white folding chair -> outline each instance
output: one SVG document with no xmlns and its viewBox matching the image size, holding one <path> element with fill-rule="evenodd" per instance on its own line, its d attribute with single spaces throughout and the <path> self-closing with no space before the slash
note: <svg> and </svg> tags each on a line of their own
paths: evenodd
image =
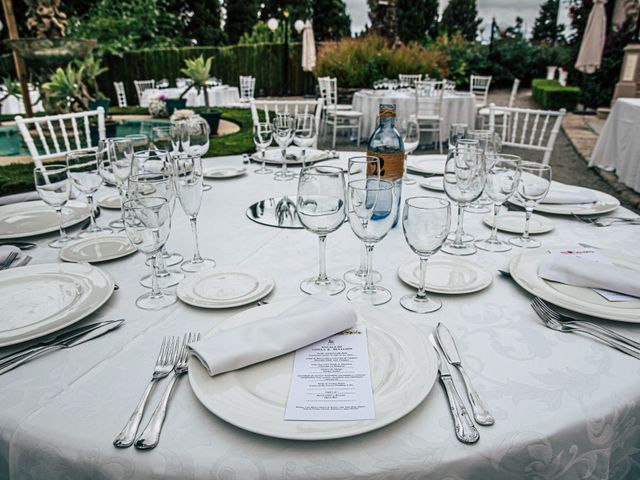
<svg viewBox="0 0 640 480">
<path fill-rule="evenodd" d="M 98 130 L 98 141 L 106 138 L 104 109 L 99 106 L 96 110 L 47 116 L 24 118 L 19 115 L 14 118 L 35 165 L 40 168 L 44 160 L 62 157 L 66 153 L 98 146 L 93 145 L 91 131 L 91 120 L 96 118 Z"/>
<path fill-rule="evenodd" d="M 136 91 L 138 99 L 138 104 L 141 106 L 148 106 L 146 101 L 143 101 L 143 94 L 145 90 L 150 89 L 155 89 L 155 80 L 134 80 L 134 84 Z"/>
<path fill-rule="evenodd" d="M 325 108 L 323 115 L 326 113 L 326 107 L 330 104 L 331 98 L 331 77 L 318 77 L 318 83 L 320 95 L 324 102 Z M 337 110 L 352 110 L 352 105 L 348 104 L 336 104 Z M 333 79 L 337 84 L 337 79 L 333 78 Z M 335 96 L 337 100 L 337 91 Z"/>
<path fill-rule="evenodd" d="M 262 100 L 250 99 L 250 105 L 253 124 L 261 123 L 271 123 L 270 117 L 271 113 L 275 114 L 282 113 L 289 114 L 293 116 L 300 114 L 311 114 L 315 115 L 316 131 L 319 131 L 321 115 L 323 108 L 323 99 L 311 100 Z M 317 148 L 318 139 L 316 139 L 312 148 Z"/>
<path fill-rule="evenodd" d="M 507 106 L 509 108 L 514 107 L 520 83 L 520 79 L 515 78 L 513 83 Z M 497 121 L 501 119 L 500 126 L 503 130 L 506 122 L 506 117 L 505 113 L 500 106 L 496 106 L 494 113 L 496 117 Z M 481 117 L 483 127 L 485 123 L 489 118 L 489 107 L 482 107 L 478 113 Z"/>
<path fill-rule="evenodd" d="M 332 144 L 335 149 L 337 130 L 357 130 L 357 146 L 360 146 L 360 141 L 363 113 L 351 109 L 349 104 L 348 108 L 341 107 L 338 103 L 338 94 L 337 79 L 324 77 L 324 91 L 325 113 L 323 127 L 332 127 Z M 326 128 L 324 132 L 326 135 Z M 321 86 L 321 92 L 323 91 Z"/>
<path fill-rule="evenodd" d="M 441 154 L 443 150 L 442 144 L 441 129 L 443 120 L 442 113 L 442 101 L 445 90 L 446 81 L 441 81 L 430 80 L 426 81 L 417 81 L 415 92 L 416 98 L 415 102 L 416 106 L 416 110 L 415 114 L 419 127 L 420 133 L 429 133 L 434 135 Z"/>
<path fill-rule="evenodd" d="M 416 82 L 421 81 L 422 79 L 422 74 L 399 74 L 399 80 L 401 84 L 407 85 L 411 87 L 414 87 Z"/>
<path fill-rule="evenodd" d="M 481 76 L 471 75 L 470 80 L 470 92 L 476 96 L 476 104 L 477 108 L 481 108 L 487 105 L 487 102 L 490 85 L 492 80 L 492 76 Z"/>
<path fill-rule="evenodd" d="M 566 110 L 551 111 L 510 107 L 498 107 L 504 113 L 506 120 L 501 133 L 502 145 L 544 152 L 542 164 L 549 164 L 553 150 Z M 489 129 L 495 131 L 495 124 L 497 107 L 492 103 L 489 107 L 490 112 L 489 119 Z"/>
<path fill-rule="evenodd" d="M 242 76 L 242 74 L 239 78 L 240 90 L 240 102 L 248 102 L 254 97 L 256 80 L 254 76 Z"/>
<path fill-rule="evenodd" d="M 456 86 L 455 82 L 447 79 L 443 79 L 444 83 L 444 87 L 443 87 L 445 91 L 455 91 Z"/>
<path fill-rule="evenodd" d="M 116 93 L 118 103 L 118 107 L 126 107 L 128 106 L 127 101 L 126 94 L 123 82 L 113 82 L 113 83 Z"/>
</svg>

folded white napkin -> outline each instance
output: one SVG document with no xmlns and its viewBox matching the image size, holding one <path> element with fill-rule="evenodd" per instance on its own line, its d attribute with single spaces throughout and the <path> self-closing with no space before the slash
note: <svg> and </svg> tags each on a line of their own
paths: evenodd
<svg viewBox="0 0 640 480">
<path fill-rule="evenodd" d="M 293 351 L 352 327 L 357 319 L 355 311 L 349 306 L 315 298 L 306 298 L 278 315 L 258 319 L 253 322 L 230 329 L 189 345 L 190 350 L 203 364 L 211 376 L 241 368 L 273 358 Z M 262 307 L 256 307 L 259 312 Z"/>
<path fill-rule="evenodd" d="M 640 297 L 640 272 L 617 266 L 592 261 L 567 254 L 555 253 L 546 257 L 539 266 L 538 275 L 543 279 L 580 287 L 595 288 L 607 290 L 633 296 Z"/>
<path fill-rule="evenodd" d="M 589 189 L 571 186 L 558 182 L 552 182 L 551 187 L 545 198 L 540 202 L 547 204 L 580 204 L 593 203 L 599 200 L 595 191 Z"/>
<path fill-rule="evenodd" d="M 0 205 L 6 205 L 30 201 L 39 200 L 39 194 L 35 191 L 27 192 L 9 195 L 0 197 Z"/>
</svg>

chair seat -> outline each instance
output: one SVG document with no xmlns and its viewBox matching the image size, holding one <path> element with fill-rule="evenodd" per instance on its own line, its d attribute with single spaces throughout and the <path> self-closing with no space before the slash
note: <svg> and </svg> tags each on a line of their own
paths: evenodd
<svg viewBox="0 0 640 480">
<path fill-rule="evenodd" d="M 486 102 L 477 102 L 476 104 L 476 108 L 478 109 L 482 109 L 482 108 L 486 107 Z"/>
<path fill-rule="evenodd" d="M 338 110 L 334 111 L 328 110 L 327 113 L 329 116 L 333 116 L 345 118 L 355 118 L 362 117 L 363 113 L 358 111 L 348 110 Z"/>
<path fill-rule="evenodd" d="M 416 117 L 418 121 L 442 121 L 442 117 L 438 116 L 440 115 L 432 114 L 434 115 L 417 115 L 417 117 Z"/>
<path fill-rule="evenodd" d="M 337 104 L 336 106 L 337 110 L 345 111 L 346 110 L 352 110 L 352 105 L 344 104 Z"/>
<path fill-rule="evenodd" d="M 490 108 L 488 107 L 484 107 L 479 110 L 478 114 L 482 116 L 489 116 L 490 114 Z M 506 113 L 504 111 L 499 109 L 500 108 L 495 108 L 494 111 L 494 115 L 497 116 L 502 116 Z"/>
</svg>

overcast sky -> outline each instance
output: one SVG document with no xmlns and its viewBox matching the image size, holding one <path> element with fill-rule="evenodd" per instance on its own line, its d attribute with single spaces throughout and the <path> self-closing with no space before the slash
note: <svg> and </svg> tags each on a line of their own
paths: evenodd
<svg viewBox="0 0 640 480">
<path fill-rule="evenodd" d="M 524 20 L 528 32 L 531 29 L 539 11 L 539 7 L 543 0 L 477 0 L 479 15 L 483 20 L 483 24 L 490 24 L 492 17 L 496 17 L 496 20 L 501 27 L 515 23 L 516 16 L 521 16 Z M 365 25 L 368 21 L 366 0 L 345 0 L 348 13 L 350 14 L 352 22 L 352 32 L 356 33 L 362 30 Z M 567 23 L 567 7 L 563 5 L 560 17 L 562 23 Z M 446 6 L 447 0 L 440 0 L 440 6 L 442 11 Z"/>
</svg>

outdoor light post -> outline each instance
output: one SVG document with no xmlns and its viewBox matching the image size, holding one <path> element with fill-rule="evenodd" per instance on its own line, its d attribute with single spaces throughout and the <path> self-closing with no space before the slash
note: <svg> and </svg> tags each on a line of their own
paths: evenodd
<svg viewBox="0 0 640 480">
<path fill-rule="evenodd" d="M 284 96 L 290 95 L 289 80 L 290 61 L 289 48 L 289 13 L 286 9 L 282 11 L 282 19 L 284 26 L 284 49 L 283 72 L 283 78 L 281 94 Z M 272 32 L 276 31 L 279 25 L 277 18 L 270 18 L 267 23 L 267 25 Z M 304 29 L 304 22 L 301 20 L 296 20 L 294 24 L 295 30 L 299 33 Z"/>
</svg>

